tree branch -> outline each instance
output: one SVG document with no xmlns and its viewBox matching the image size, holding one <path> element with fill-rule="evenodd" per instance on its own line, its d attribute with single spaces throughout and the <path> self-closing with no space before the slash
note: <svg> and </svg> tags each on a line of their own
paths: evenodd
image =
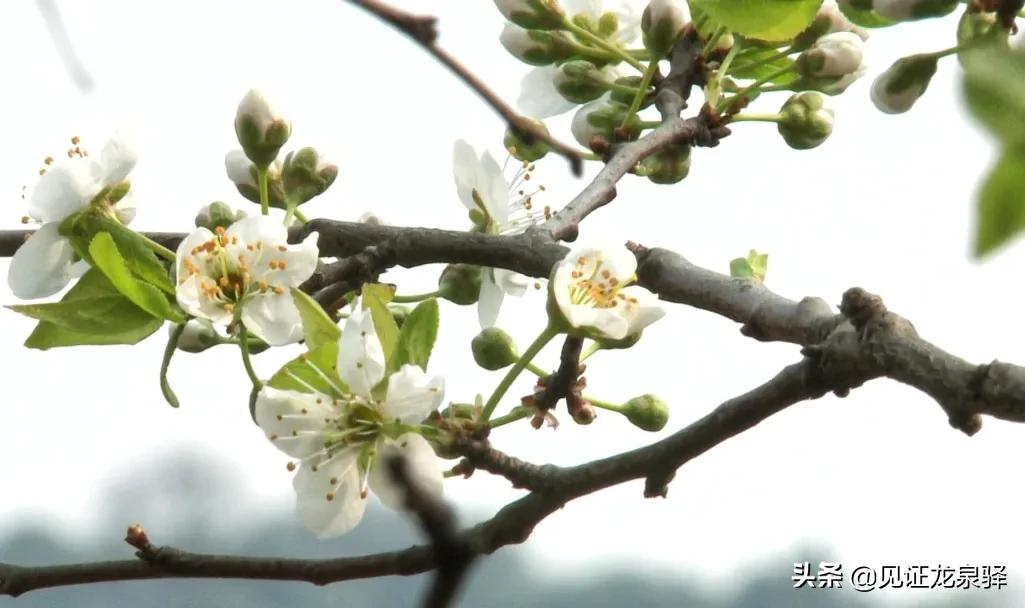
<svg viewBox="0 0 1025 608">
<path fill-rule="evenodd" d="M 414 40 L 472 89 L 497 113 L 505 120 L 509 128 L 529 145 L 535 140 L 543 141 L 555 152 L 569 161 L 573 175 L 578 176 L 582 175 L 582 158 L 577 150 L 553 137 L 546 131 L 519 114 L 480 79 L 451 55 L 436 44 L 436 19 L 432 17 L 411 15 L 375 0 L 348 0 L 394 26 Z"/>
</svg>

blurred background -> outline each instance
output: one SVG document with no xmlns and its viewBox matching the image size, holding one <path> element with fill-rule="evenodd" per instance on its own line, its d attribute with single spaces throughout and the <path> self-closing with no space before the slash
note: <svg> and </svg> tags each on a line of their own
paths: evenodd
<svg viewBox="0 0 1025 608">
<path fill-rule="evenodd" d="M 1025 577 L 1023 491 L 1015 476 L 1025 453 L 1025 428 L 992 420 L 972 439 L 950 429 L 941 410 L 924 395 L 890 381 L 876 381 L 841 399 L 831 396 L 793 407 L 681 468 L 666 500 L 644 500 L 636 482 L 573 502 L 538 526 L 529 541 L 480 561 L 465 591 L 463 605 L 734 606 L 1020 606 Z M 75 134 L 96 151 L 115 128 L 129 130 L 139 143 L 140 161 L 130 178 L 140 206 L 134 229 L 187 231 L 199 206 L 220 199 L 254 212 L 224 176 L 223 157 L 235 144 L 232 123 L 237 102 L 252 86 L 268 90 L 294 122 L 290 148 L 313 144 L 341 168 L 335 186 L 303 209 L 307 216 L 352 220 L 371 210 L 390 223 L 460 229 L 469 226 L 451 180 L 451 148 L 458 137 L 501 158 L 502 121 L 430 57 L 371 17 L 339 0 L 174 2 L 20 0 L 0 4 L 0 77 L 7 85 L 0 106 L 6 125 L 0 153 L 0 228 L 20 228 L 22 186 L 31 186 L 44 157 L 61 155 Z M 583 237 L 605 236 L 675 249 L 697 264 L 722 271 L 751 248 L 770 253 L 767 286 L 788 297 L 821 296 L 837 304 L 844 289 L 857 285 L 882 295 L 890 308 L 910 318 L 924 337 L 970 361 L 1022 361 L 1020 242 L 979 263 L 970 258 L 976 184 L 993 159 L 994 147 L 963 110 L 957 61 L 944 60 L 925 97 L 905 116 L 880 115 L 867 98 L 871 79 L 899 56 L 953 46 L 957 16 L 873 33 L 868 45 L 870 74 L 831 103 L 837 118 L 833 137 L 814 151 L 791 151 L 769 124 L 739 124 L 719 148 L 695 151 L 690 177 L 670 188 L 627 177 L 615 203 L 587 218 Z M 27 565 L 131 557 L 121 538 L 128 523 L 142 522 L 155 543 L 217 553 L 334 556 L 405 547 L 419 540 L 412 524 L 374 503 L 356 532 L 335 541 L 316 541 L 295 519 L 287 461 L 252 424 L 246 406 L 248 385 L 236 351 L 225 349 L 175 356 L 169 376 L 183 405 L 175 411 L 162 401 L 157 381 L 164 331 L 137 346 L 38 351 L 21 348 L 33 322 L 10 311 L 0 311 L 3 396 L 0 401 L 0 561 Z M 493 435 L 496 446 L 532 462 L 578 463 L 649 443 L 699 418 L 722 401 L 760 384 L 801 355 L 793 345 L 759 343 L 741 337 L 734 322 L 676 305 L 633 350 L 601 354 L 588 361 L 589 392 L 614 403 L 651 391 L 670 403 L 673 417 L 664 432 L 648 435 L 608 412 L 587 428 L 566 421 L 556 432 L 515 425 Z M 126 606 L 415 605 L 424 578 L 392 578 L 318 588 L 296 583 L 174 581 L 112 584 L 31 593 L 1 606 Z M 981 592 L 904 590 L 870 593 L 792 588 L 793 563 L 860 565 L 1006 565 L 1008 587 Z M 526 69 L 496 42 L 503 21 L 491 2 L 404 0 L 395 6 L 439 16 L 442 44 L 510 101 Z M 475 310 L 443 303 L 441 336 L 430 367 L 447 378 L 448 399 L 466 401 L 490 391 L 500 376 L 474 368 L 468 344 L 478 330 Z M 481 520 L 520 494 L 501 479 L 481 475 L 446 482 L 446 493 L 466 524 Z M 507 300 L 499 324 L 526 346 L 542 327 L 544 293 Z M 539 161 L 536 178 L 548 188 L 542 203 L 560 207 L 586 182 L 571 177 L 562 158 Z M 385 274 L 404 294 L 433 290 L 440 266 Z M 257 356 L 256 369 L 267 377 L 299 350 L 296 346 Z M 774 112 L 787 97 L 783 94 L 760 98 L 754 108 Z M 556 135 L 569 140 L 567 115 L 549 124 Z M 559 349 L 555 344 L 538 361 L 554 368 Z M 527 394 L 530 380 L 522 380 L 510 395 Z M 4 283 L 0 303 L 16 303 Z"/>
</svg>

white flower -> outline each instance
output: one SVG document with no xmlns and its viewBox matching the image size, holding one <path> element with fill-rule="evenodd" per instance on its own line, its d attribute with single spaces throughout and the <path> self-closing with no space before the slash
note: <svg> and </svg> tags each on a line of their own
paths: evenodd
<svg viewBox="0 0 1025 608">
<path fill-rule="evenodd" d="M 177 249 L 177 302 L 191 315 L 209 320 L 218 325 L 228 325 L 239 319 L 247 329 L 271 345 L 280 345 L 298 341 L 302 336 L 302 325 L 289 288 L 298 286 L 312 274 L 318 261 L 317 233 L 312 233 L 299 245 L 287 245 L 287 231 L 280 223 L 266 216 L 253 216 L 237 221 L 225 230 L 220 229 L 215 233 L 205 228 L 199 228 L 184 239 Z"/>
<path fill-rule="evenodd" d="M 582 247 L 572 250 L 554 269 L 549 288 L 562 315 L 571 326 L 596 336 L 614 340 L 619 340 L 635 334 L 662 317 L 665 313 L 656 295 L 642 287 L 635 285 L 636 258 L 623 246 L 609 247 Z"/>
<path fill-rule="evenodd" d="M 57 293 L 75 276 L 85 270 L 84 264 L 75 265 L 75 255 L 70 242 L 57 231 L 61 222 L 72 215 L 92 207 L 125 224 L 134 219 L 135 207 L 131 194 L 123 187 L 116 188 L 118 200 L 111 200 L 112 190 L 124 182 L 137 161 L 134 147 L 119 133 L 104 146 L 98 161 L 81 150 L 75 137 L 72 141 L 76 147 L 69 151 L 70 159 L 45 171 L 29 196 L 28 217 L 42 225 L 17 251 L 11 261 L 7 281 L 15 296 L 22 299 L 43 298 Z"/>
<path fill-rule="evenodd" d="M 797 61 L 799 67 L 805 75 L 815 77 L 843 77 L 857 72 L 863 68 L 863 50 L 864 42 L 861 37 L 852 32 L 835 32 L 818 39 L 813 47 L 801 53 Z"/>
<path fill-rule="evenodd" d="M 546 216 L 550 210 L 533 210 L 532 193 L 526 194 L 518 188 L 530 179 L 530 168 L 523 164 L 511 183 L 507 182 L 502 171 L 490 153 L 485 151 L 479 158 L 473 148 L 463 140 L 457 140 L 454 145 L 453 170 L 458 196 L 465 206 L 480 217 L 479 227 L 489 234 L 519 234 Z M 495 324 L 505 294 L 521 296 L 531 281 L 528 277 L 505 269 L 487 267 L 482 274 L 481 288 L 478 303 L 478 315 L 481 326 L 486 328 Z"/>
<path fill-rule="evenodd" d="M 368 489 L 373 490 L 384 505 L 401 509 L 403 497 L 401 489 L 393 482 L 381 459 L 397 455 L 405 456 L 412 482 L 430 494 L 441 495 L 443 478 L 441 466 L 430 444 L 413 429 L 441 404 L 444 391 L 444 380 L 437 376 L 430 378 L 418 367 L 406 364 L 388 378 L 386 395 L 382 400 L 373 396 L 372 389 L 384 379 L 385 361 L 370 313 L 358 311 L 348 318 L 340 339 L 337 366 L 340 378 L 348 385 L 349 392 L 328 395 L 263 388 L 257 397 L 255 413 L 257 423 L 277 448 L 301 461 L 293 485 L 297 495 L 297 509 L 305 526 L 322 538 L 344 534 L 359 522 L 366 508 Z M 290 462 L 289 471 L 297 467 Z"/>
</svg>

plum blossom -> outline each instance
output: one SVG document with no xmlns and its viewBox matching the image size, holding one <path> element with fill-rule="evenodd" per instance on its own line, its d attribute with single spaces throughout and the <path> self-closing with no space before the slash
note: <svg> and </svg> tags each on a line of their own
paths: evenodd
<svg viewBox="0 0 1025 608">
<path fill-rule="evenodd" d="M 98 160 L 83 150 L 78 137 L 72 137 L 72 148 L 68 150 L 69 159 L 49 168 L 54 159 L 46 158 L 47 169 L 41 170 L 41 177 L 28 197 L 28 215 L 24 221 L 42 224 L 12 257 L 7 281 L 15 296 L 22 299 L 44 298 L 60 291 L 73 278 L 85 270 L 84 263 L 75 264 L 75 253 L 69 241 L 59 231 L 60 223 L 72 215 L 92 208 L 126 225 L 135 217 L 135 205 L 126 179 L 136 162 L 134 146 L 119 132 L 104 146 Z"/>
<path fill-rule="evenodd" d="M 318 260 L 317 233 L 311 233 L 301 244 L 287 245 L 287 232 L 280 222 L 265 216 L 254 216 L 239 220 L 226 229 L 220 227 L 214 232 L 201 227 L 184 239 L 177 249 L 177 302 L 191 315 L 209 320 L 215 324 L 229 325 L 240 319 L 246 328 L 269 344 L 277 346 L 297 341 L 302 338 L 302 327 L 299 313 L 293 301 L 289 288 L 298 286 L 313 274 Z"/>
<path fill-rule="evenodd" d="M 382 503 L 392 508 L 402 508 L 403 493 L 392 480 L 381 459 L 399 455 L 406 458 L 411 481 L 430 494 L 441 495 L 443 478 L 441 464 L 429 442 L 414 429 L 441 404 L 445 383 L 440 376 L 428 377 L 418 366 L 406 364 L 388 377 L 386 395 L 381 399 L 373 389 L 385 378 L 385 359 L 370 313 L 360 311 L 349 316 L 340 338 L 337 365 L 340 379 L 347 384 L 347 390 L 340 389 L 333 396 L 264 387 L 257 397 L 255 413 L 257 423 L 277 448 L 300 462 L 289 462 L 288 470 L 299 469 L 292 482 L 297 496 L 297 510 L 305 526 L 322 538 L 343 534 L 355 527 L 365 512 L 369 490 L 373 490 Z"/>
</svg>

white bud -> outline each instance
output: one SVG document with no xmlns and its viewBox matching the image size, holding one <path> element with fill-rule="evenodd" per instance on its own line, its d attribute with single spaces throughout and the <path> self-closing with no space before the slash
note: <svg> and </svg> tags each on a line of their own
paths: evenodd
<svg viewBox="0 0 1025 608">
<path fill-rule="evenodd" d="M 504 17 L 510 21 L 524 28 L 545 30 L 561 28 L 564 13 L 556 0 L 494 0 L 497 7 Z"/>
<path fill-rule="evenodd" d="M 528 30 L 508 21 L 504 27 L 499 38 L 500 42 L 505 49 L 511 54 L 522 61 L 530 63 L 529 57 L 545 52 L 544 46 L 538 43 L 531 38 Z"/>
<path fill-rule="evenodd" d="M 871 99 L 879 110 L 888 114 L 898 114 L 908 111 L 927 88 L 937 68 L 937 56 L 930 54 L 921 54 L 898 59 L 890 68 L 878 76 L 871 87 Z"/>
<path fill-rule="evenodd" d="M 857 72 L 863 65 L 863 40 L 857 34 L 850 32 L 836 32 L 822 37 L 817 41 L 813 47 L 801 53 L 797 61 L 797 67 L 805 76 L 820 77 L 841 77 Z"/>
<path fill-rule="evenodd" d="M 276 157 L 279 149 L 288 139 L 291 133 L 291 123 L 273 106 L 262 92 L 252 88 L 244 97 L 238 107 L 234 124 L 238 140 L 246 154 L 255 163 L 266 168 Z"/>
<path fill-rule="evenodd" d="M 596 100 L 580 107 L 573 117 L 571 124 L 571 132 L 578 143 L 587 148 L 589 148 L 594 137 L 605 133 L 606 129 L 594 123 L 590 120 L 590 115 L 600 109 L 607 103 L 603 100 Z"/>
<path fill-rule="evenodd" d="M 257 189 L 258 185 L 253 172 L 253 164 L 242 150 L 236 148 L 225 155 L 225 167 L 228 178 L 237 186 L 246 186 Z"/>
<path fill-rule="evenodd" d="M 663 55 L 667 53 L 683 28 L 691 19 L 688 5 L 680 0 L 650 0 L 642 15 L 642 30 L 646 47 L 655 54 Z"/>
</svg>

